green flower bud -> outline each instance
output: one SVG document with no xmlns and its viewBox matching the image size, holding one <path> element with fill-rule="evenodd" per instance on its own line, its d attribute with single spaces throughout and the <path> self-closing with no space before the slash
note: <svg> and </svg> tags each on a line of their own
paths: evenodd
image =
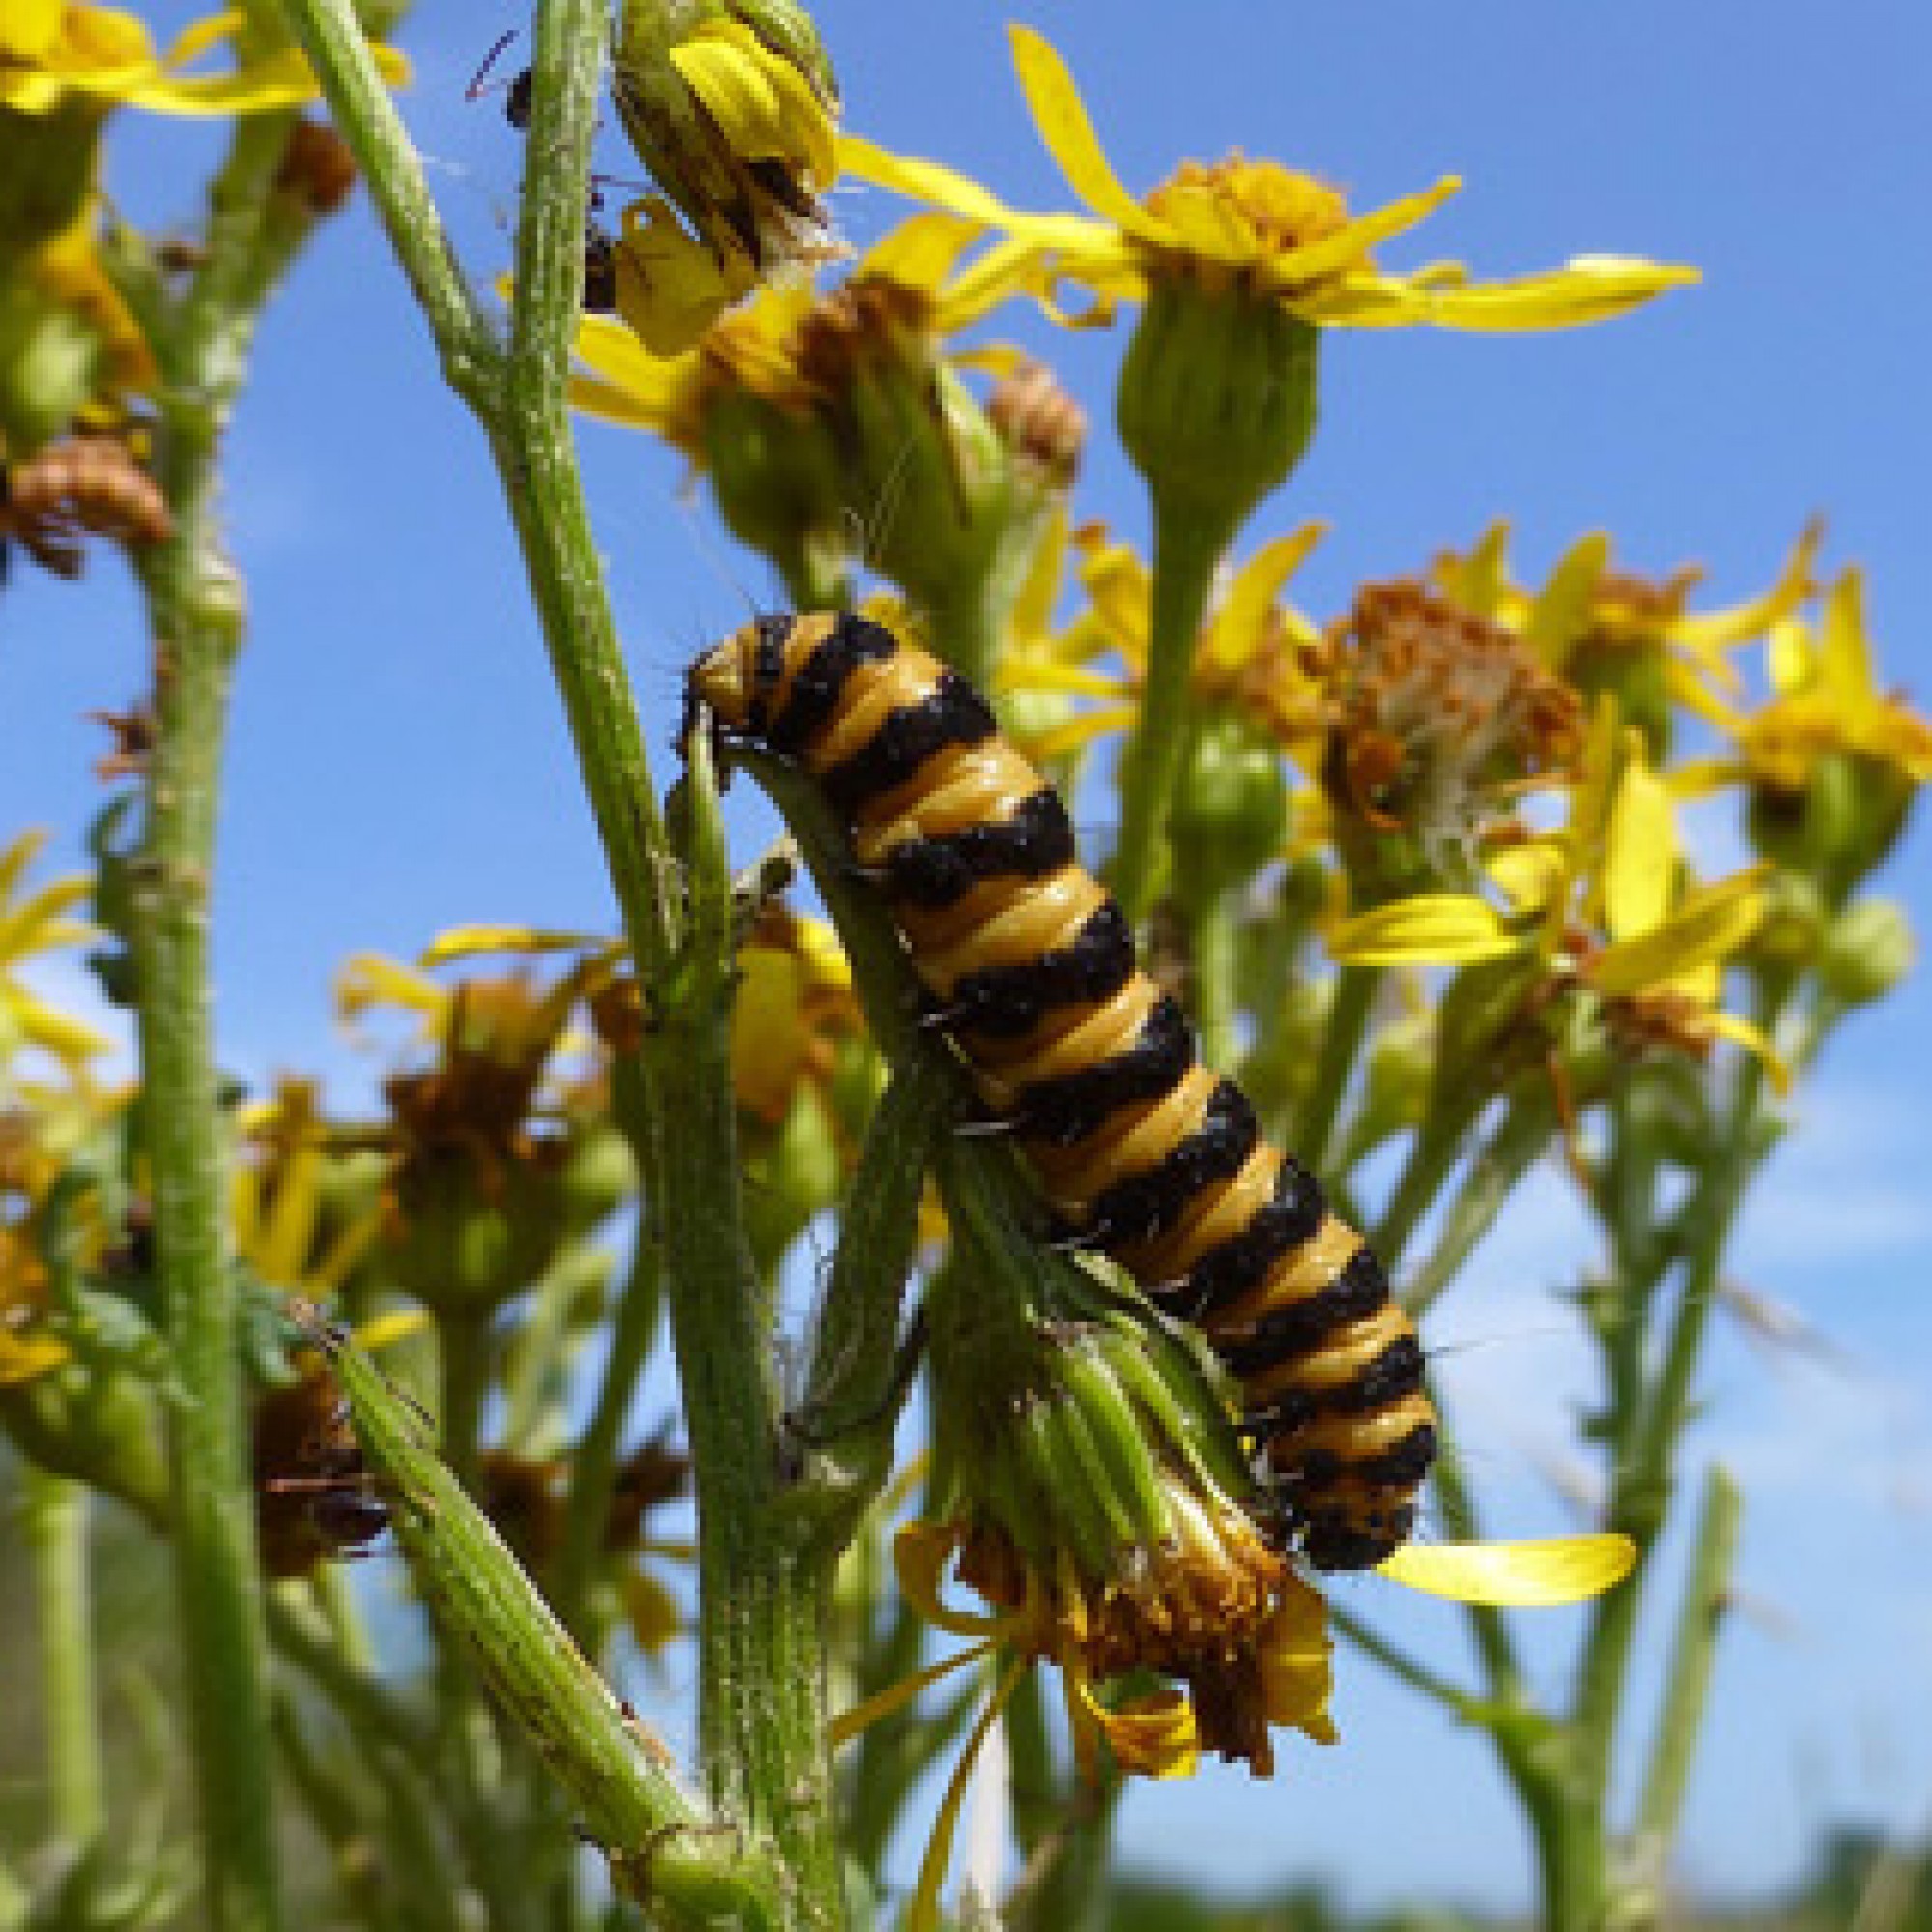
<svg viewBox="0 0 1932 1932">
<path fill-rule="evenodd" d="M 1122 442 L 1163 513 L 1193 518 L 1225 545 L 1255 506 L 1285 480 L 1306 448 L 1315 428 L 1320 330 L 1264 293 L 1164 277 L 1153 283 L 1127 350 L 1117 392 L 1117 419 Z"/>
<path fill-rule="evenodd" d="M 486 1167 L 458 1151 L 412 1162 L 397 1184 L 397 1225 L 380 1245 L 381 1260 L 395 1283 L 440 1313 L 490 1310 L 527 1288 L 544 1274 L 568 1233 L 569 1217 L 560 1149 L 545 1149 L 543 1157 Z"/>
<path fill-rule="evenodd" d="M 1819 964 L 1819 975 L 1828 991 L 1848 1005 L 1867 1004 L 1888 995 L 1906 976 L 1913 966 L 1916 951 L 1908 918 L 1902 906 L 1891 900 L 1872 897 L 1857 901 L 1840 914 L 1832 926 Z"/>
<path fill-rule="evenodd" d="M 1761 785 L 1753 792 L 1747 825 L 1755 849 L 1782 868 L 1813 878 L 1833 904 L 1838 904 L 1889 856 L 1904 828 L 1917 788 L 1911 776 L 1891 761 L 1838 751 L 1815 759 L 1803 790 L 1793 791 Z"/>
<path fill-rule="evenodd" d="M 612 43 L 612 92 L 622 128 L 639 158 L 717 263 L 743 259 L 761 276 L 790 265 L 809 265 L 836 253 L 828 215 L 818 198 L 836 177 L 837 87 L 809 14 L 782 0 L 622 0 Z"/>
<path fill-rule="evenodd" d="M 1242 710 L 1219 706 L 1203 717 L 1180 774 L 1169 825 L 1177 895 L 1186 900 L 1199 902 L 1250 878 L 1278 854 L 1288 835 L 1289 788 L 1278 749 L 1271 737 Z"/>
<path fill-rule="evenodd" d="M 836 576 L 852 547 L 839 454 L 827 426 L 818 419 L 741 388 L 720 386 L 708 401 L 703 419 L 703 460 L 721 516 L 739 539 L 770 559 L 794 594 L 829 574 Z"/>
</svg>

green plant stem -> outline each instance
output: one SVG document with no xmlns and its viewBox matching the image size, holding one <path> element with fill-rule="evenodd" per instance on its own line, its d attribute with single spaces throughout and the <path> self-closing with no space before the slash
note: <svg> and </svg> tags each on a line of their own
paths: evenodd
<svg viewBox="0 0 1932 1932">
<path fill-rule="evenodd" d="M 655 1150 L 667 1254 L 676 1257 L 668 1281 L 672 1336 L 682 1387 L 698 1513 L 700 1736 L 714 1800 L 768 1834 L 787 1865 L 792 1919 L 802 1927 L 843 1923 L 842 1864 L 832 1821 L 824 1652 L 832 1553 L 815 1551 L 791 1514 L 781 1467 L 778 1393 L 765 1345 L 763 1300 L 744 1231 L 730 1051 L 732 881 L 705 740 L 696 734 L 682 797 L 688 938 L 671 976 L 653 987 L 656 1011 L 642 1050 L 663 1122 Z"/>
<path fill-rule="evenodd" d="M 1653 1548 L 1669 1511 L 1676 1446 L 1689 1412 L 1690 1388 L 1730 1231 L 1757 1154 L 1764 1072 L 1760 1063 L 1748 1056 L 1740 1063 L 1723 1131 L 1712 1151 L 1712 1163 L 1686 1215 L 1686 1263 L 1662 1363 L 1613 1480 L 1608 1525 L 1633 1537 L 1639 1550 L 1635 1569 L 1620 1586 L 1596 1602 L 1579 1667 L 1573 1713 L 1586 1787 L 1600 1809 L 1607 1787 L 1616 1720 Z"/>
<path fill-rule="evenodd" d="M 488 429 L 638 969 L 663 1022 L 646 1046 L 649 1104 L 671 1279 L 672 1326 L 684 1395 L 700 1522 L 700 1730 L 714 1794 L 772 1836 L 789 1863 L 796 1922 L 835 1924 L 843 1909 L 824 1743 L 822 1624 L 827 1577 L 773 1533 L 778 1495 L 776 1399 L 735 1195 L 737 1165 L 728 1056 L 728 894 L 715 824 L 702 827 L 694 895 L 703 937 L 675 952 L 674 877 L 578 477 L 564 396 L 582 275 L 582 226 L 607 11 L 601 0 L 545 0 L 538 14 L 510 349 L 498 396 L 480 350 L 481 331 L 421 183 L 420 171 L 343 0 L 290 0 L 342 131 L 367 169 L 391 241 L 417 289 L 456 384 Z"/>
<path fill-rule="evenodd" d="M 1692 1539 L 1693 1558 L 1680 1608 L 1657 1728 L 1637 1813 L 1639 1841 L 1662 1854 L 1674 1837 L 1705 1709 L 1719 1634 L 1727 1606 L 1742 1508 L 1742 1497 L 1734 1479 L 1720 1466 L 1708 1471 Z"/>
<path fill-rule="evenodd" d="M 1165 866 L 1167 823 L 1194 717 L 1189 686 L 1198 638 L 1216 568 L 1232 532 L 1220 521 L 1162 506 L 1157 497 L 1147 669 L 1137 724 L 1122 760 L 1122 829 L 1109 867 L 1109 883 L 1131 923 L 1138 924 L 1150 910 Z"/>
<path fill-rule="evenodd" d="M 1350 1076 L 1356 1064 L 1383 970 L 1378 967 L 1346 965 L 1338 972 L 1315 1073 L 1295 1128 L 1295 1151 L 1299 1159 L 1317 1173 L 1325 1172 L 1329 1146 Z"/>
<path fill-rule="evenodd" d="M 1237 1051 L 1236 1025 L 1238 1009 L 1236 990 L 1238 962 L 1236 895 L 1227 889 L 1213 894 L 1205 906 L 1189 918 L 1192 1009 L 1202 1059 L 1209 1067 L 1233 1070 Z"/>
<path fill-rule="evenodd" d="M 196 1761 L 208 1920 L 221 1932 L 266 1932 L 279 1922 L 266 1663 L 239 1383 L 236 1295 L 227 1244 L 222 1132 L 209 1012 L 208 931 L 218 780 L 231 666 L 242 635 L 242 602 L 220 544 L 216 500 L 218 445 L 244 376 L 259 309 L 313 225 L 313 213 L 275 185 L 293 118 L 276 113 L 241 121 L 211 191 L 205 260 L 156 349 L 161 369 L 159 478 L 175 521 L 170 538 L 141 553 L 140 567 L 156 658 L 155 727 L 132 919 L 142 1079 L 141 1126 L 151 1170 L 163 1322 L 180 1397 L 168 1413 L 175 1551 Z"/>
<path fill-rule="evenodd" d="M 982 572 L 964 581 L 956 593 L 935 606 L 930 614 L 931 643 L 936 653 L 981 692 L 991 693 L 999 638 L 999 624 L 990 578 Z"/>
<path fill-rule="evenodd" d="M 490 440 L 633 952 L 647 985 L 666 969 L 674 933 L 670 861 L 660 822 L 640 725 L 604 590 L 601 565 L 576 469 L 565 393 L 571 339 L 581 295 L 582 230 L 607 18 L 605 0 L 547 0 L 538 10 L 533 45 L 533 93 L 516 257 L 517 298 L 506 355 L 458 268 L 416 154 L 378 72 L 350 0 L 283 0 L 289 18 L 317 73 L 339 130 L 355 155 L 394 252 L 421 305 L 452 389 L 469 405 Z"/>
<path fill-rule="evenodd" d="M 47 1785 L 52 1832 L 75 1852 L 99 1835 L 105 1818 L 103 1772 L 98 1716 L 88 1582 L 88 1491 L 80 1483 L 22 1463 L 22 1520 L 34 1568 L 42 1665 L 42 1701 L 46 1739 Z"/>
<path fill-rule="evenodd" d="M 668 1927 L 778 1925 L 777 1879 L 764 1856 L 727 1820 L 706 1811 L 677 1777 L 671 1756 L 612 1695 L 562 1629 L 495 1531 L 428 1445 L 420 1413 L 387 1385 L 366 1356 L 326 1326 L 312 1311 L 298 1311 L 312 1342 L 330 1356 L 370 1467 L 384 1484 L 396 1535 L 426 1605 L 464 1644 L 500 1708 L 531 1740 L 591 1836 L 605 1848 L 619 1889 L 646 1895 Z M 501 1864 L 506 1848 L 493 1839 L 470 1847 L 479 1872 Z M 499 1873 L 515 1893 L 515 1874 Z"/>
</svg>

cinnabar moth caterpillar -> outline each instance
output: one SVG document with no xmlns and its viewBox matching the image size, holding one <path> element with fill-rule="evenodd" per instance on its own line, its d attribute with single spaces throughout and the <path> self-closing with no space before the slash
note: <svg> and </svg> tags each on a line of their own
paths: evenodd
<svg viewBox="0 0 1932 1932">
<path fill-rule="evenodd" d="M 1058 794 L 1000 734 L 988 703 L 959 675 L 876 623 L 853 615 L 762 618 L 700 658 L 688 674 L 688 701 L 708 707 L 724 734 L 799 762 L 845 822 L 857 866 L 879 880 L 918 977 L 984 1103 L 1011 1126 L 1066 1235 L 1121 1263 L 1163 1310 L 1199 1325 L 1244 1391 L 1243 1419 L 1284 1544 L 1322 1570 L 1366 1567 L 1386 1558 L 1413 1530 L 1415 1493 L 1436 1450 L 1436 1429 L 1416 1335 L 1373 1254 L 1328 1208 L 1321 1183 L 1293 1158 L 1261 1139 L 1253 1107 L 1237 1086 L 1202 1065 L 1180 1008 L 1139 968 L 1123 912 L 1077 860 L 1071 825 Z"/>
</svg>

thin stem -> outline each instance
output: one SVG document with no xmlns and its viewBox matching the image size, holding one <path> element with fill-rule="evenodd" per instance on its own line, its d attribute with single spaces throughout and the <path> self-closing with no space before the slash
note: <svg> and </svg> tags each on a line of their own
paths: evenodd
<svg viewBox="0 0 1932 1932">
<path fill-rule="evenodd" d="M 431 329 L 449 386 L 488 424 L 498 407 L 501 352 L 455 257 L 413 146 L 371 56 L 354 0 L 282 0 L 282 11 L 314 68 L 339 131 L 352 149 L 375 208 Z"/>
<path fill-rule="evenodd" d="M 1236 1054 L 1236 1023 L 1238 1008 L 1236 985 L 1238 964 L 1237 894 L 1225 890 L 1213 894 L 1205 907 L 1189 917 L 1192 1008 L 1203 1062 L 1213 1068 L 1233 1069 Z"/>
<path fill-rule="evenodd" d="M 1694 1557 L 1682 1601 L 1652 1752 L 1637 1813 L 1637 1829 L 1651 1869 L 1661 1872 L 1666 1848 L 1674 1837 L 1705 1709 L 1719 1634 L 1727 1606 L 1742 1508 L 1741 1492 L 1728 1471 L 1716 1466 L 1708 1472 L 1692 1541 Z"/>
<path fill-rule="evenodd" d="M 1302 1108 L 1294 1138 L 1298 1158 L 1319 1174 L 1326 1168 L 1328 1149 L 1351 1070 L 1356 1063 L 1382 974 L 1380 967 L 1347 965 L 1338 972 L 1314 1077 Z"/>
<path fill-rule="evenodd" d="M 88 1490 L 71 1479 L 47 1473 L 23 1463 L 23 1523 L 33 1561 L 42 1656 L 42 1697 L 46 1734 L 47 1782 L 52 1832 L 75 1853 L 98 1836 L 105 1820 L 103 1773 L 98 1717 L 88 1581 Z"/>
<path fill-rule="evenodd" d="M 1740 1064 L 1727 1122 L 1687 1217 L 1689 1254 L 1662 1366 L 1631 1438 L 1628 1460 L 1618 1467 L 1609 1509 L 1609 1525 L 1632 1536 L 1639 1552 L 1634 1572 L 1595 1605 L 1579 1668 L 1573 1716 L 1589 1787 L 1601 1804 L 1607 1785 L 1615 1724 L 1652 1552 L 1668 1512 L 1676 1445 L 1688 1416 L 1690 1384 L 1721 1268 L 1723 1252 L 1745 1186 L 1757 1158 L 1764 1070 L 1753 1057 Z"/>
<path fill-rule="evenodd" d="M 1142 699 L 1135 729 L 1122 759 L 1122 828 L 1109 868 L 1109 883 L 1130 921 L 1137 924 L 1149 912 L 1165 865 L 1167 821 L 1194 717 L 1189 685 L 1197 641 L 1213 579 L 1229 534 L 1215 521 L 1161 506 L 1157 497 L 1148 657 Z"/>
<path fill-rule="evenodd" d="M 265 114 L 241 123 L 212 190 L 204 264 L 156 347 L 162 371 L 160 479 L 175 521 L 171 537 L 142 553 L 140 567 L 156 655 L 156 721 L 132 921 L 142 1076 L 141 1129 L 151 1168 L 163 1321 L 180 1399 L 169 1411 L 175 1553 L 196 1759 L 208 1916 L 216 1928 L 266 1932 L 279 1922 L 266 1663 L 240 1395 L 235 1281 L 228 1255 L 222 1145 L 209 1006 L 208 926 L 219 768 L 231 665 L 242 637 L 242 602 L 221 546 L 216 508 L 218 445 L 246 369 L 258 310 L 313 226 L 313 212 L 276 184 L 293 119 Z"/>
</svg>

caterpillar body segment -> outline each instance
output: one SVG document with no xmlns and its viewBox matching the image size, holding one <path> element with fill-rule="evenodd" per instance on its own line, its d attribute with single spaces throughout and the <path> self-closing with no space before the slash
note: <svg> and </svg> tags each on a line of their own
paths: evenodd
<svg viewBox="0 0 1932 1932">
<path fill-rule="evenodd" d="M 688 676 L 688 701 L 709 707 L 725 733 L 800 762 L 845 822 L 856 865 L 885 893 L 916 974 L 985 1105 L 1017 1137 L 1065 1237 L 1116 1259 L 1169 1314 L 1199 1325 L 1244 1392 L 1242 1423 L 1285 1541 L 1320 1569 L 1367 1567 L 1389 1555 L 1413 1530 L 1415 1493 L 1436 1450 L 1436 1432 L 1416 1334 L 1361 1237 L 1331 1214 L 1319 1180 L 1266 1140 L 1239 1086 L 1204 1066 L 1179 1006 L 1138 968 L 1129 925 L 1112 896 L 1080 866 L 1065 808 L 1030 763 L 1001 738 L 986 700 L 933 657 L 861 616 L 762 618 L 700 658 Z"/>
</svg>

